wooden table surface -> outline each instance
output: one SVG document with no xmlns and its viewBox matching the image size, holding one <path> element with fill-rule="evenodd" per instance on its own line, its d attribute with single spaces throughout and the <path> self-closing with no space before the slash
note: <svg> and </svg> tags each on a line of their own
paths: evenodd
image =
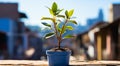
<svg viewBox="0 0 120 66">
<path fill-rule="evenodd" d="M 48 62 L 47 61 L 43 61 L 29 60 L 0 60 L 0 66 L 48 66 Z M 83 61 L 85 62 L 81 61 L 70 61 L 70 66 L 106 66 L 111 65 L 116 66 L 120 66 L 120 61 Z"/>
</svg>

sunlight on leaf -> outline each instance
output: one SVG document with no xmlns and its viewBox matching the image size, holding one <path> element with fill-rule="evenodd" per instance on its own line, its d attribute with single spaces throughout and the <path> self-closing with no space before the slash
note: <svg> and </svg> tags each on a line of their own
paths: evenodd
<svg viewBox="0 0 120 66">
<path fill-rule="evenodd" d="M 42 17 L 41 20 L 49 20 L 53 21 L 53 19 L 49 17 Z"/>
<path fill-rule="evenodd" d="M 71 30 L 73 30 L 73 27 L 71 26 L 66 26 L 66 29 Z"/>
<path fill-rule="evenodd" d="M 73 15 L 74 9 L 70 10 L 68 13 L 69 17 L 71 17 Z"/>
<path fill-rule="evenodd" d="M 46 6 L 46 8 L 50 9 L 49 10 L 49 13 L 52 15 L 54 15 L 53 10 L 52 12 L 52 8 L 51 10 L 50 8 Z"/>
<path fill-rule="evenodd" d="M 66 30 L 66 27 L 63 28 L 61 33 L 64 34 Z"/>
<path fill-rule="evenodd" d="M 72 35 L 66 35 L 66 37 L 65 35 L 63 39 L 71 38 L 75 36 Z"/>
</svg>

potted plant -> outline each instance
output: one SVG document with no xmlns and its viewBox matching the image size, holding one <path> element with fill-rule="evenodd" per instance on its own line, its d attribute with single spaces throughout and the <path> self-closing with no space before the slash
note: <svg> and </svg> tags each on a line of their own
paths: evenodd
<svg viewBox="0 0 120 66">
<path fill-rule="evenodd" d="M 77 23 L 76 21 L 71 19 L 74 11 L 73 9 L 68 11 L 68 10 L 65 11 L 65 15 L 63 15 L 59 14 L 63 11 L 63 9 L 59 9 L 57 4 L 54 2 L 51 7 L 52 8 L 47 7 L 52 17 L 42 17 L 41 20 L 50 20 L 52 23 L 51 24 L 44 22 L 42 24 L 50 28 L 50 30 L 54 31 L 45 35 L 45 38 L 48 38 L 54 35 L 56 38 L 58 43 L 58 47 L 48 50 L 46 52 L 49 63 L 49 66 L 68 66 L 69 64 L 69 58 L 71 54 L 71 51 L 69 49 L 61 47 L 61 44 L 62 40 L 73 37 L 72 35 L 67 35 L 63 36 L 63 35 L 66 31 L 67 30 L 73 30 L 73 27 L 69 25 L 67 25 L 68 23 L 77 24 Z M 60 25 L 62 22 L 62 26 Z M 63 19 L 63 23 L 62 21 Z"/>
</svg>

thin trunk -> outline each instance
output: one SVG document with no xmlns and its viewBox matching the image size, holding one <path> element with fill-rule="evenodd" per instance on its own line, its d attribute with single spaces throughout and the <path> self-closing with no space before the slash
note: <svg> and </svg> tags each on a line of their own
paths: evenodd
<svg viewBox="0 0 120 66">
<path fill-rule="evenodd" d="M 56 17 L 54 15 L 53 19 L 54 17 L 54 22 L 55 34 L 58 41 L 58 49 L 62 48 L 60 46 L 61 40 L 59 36 L 58 37 L 58 32 L 56 26 Z"/>
<path fill-rule="evenodd" d="M 58 49 L 60 49 L 61 48 L 60 43 L 61 43 L 58 39 Z"/>
<path fill-rule="evenodd" d="M 58 39 L 58 48 L 60 49 L 61 48 L 60 44 L 62 40 L 62 33 L 65 26 L 68 20 L 66 20 L 66 21 L 62 27 L 62 30 Z"/>
</svg>

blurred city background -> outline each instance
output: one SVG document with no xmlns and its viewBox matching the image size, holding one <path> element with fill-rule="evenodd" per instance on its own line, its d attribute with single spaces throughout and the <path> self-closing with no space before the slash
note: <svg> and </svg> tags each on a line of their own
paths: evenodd
<svg viewBox="0 0 120 66">
<path fill-rule="evenodd" d="M 74 15 L 78 24 L 78 25 L 70 25 L 74 27 L 74 31 L 69 31 L 65 34 L 71 34 L 75 36 L 75 37 L 70 39 L 66 39 L 62 42 L 62 46 L 70 48 L 72 52 L 71 60 L 78 60 L 82 61 L 87 60 L 120 60 L 120 1 L 118 0 L 78 0 L 74 1 L 66 0 L 17 0 L 0 0 L 0 60 L 4 59 L 23 60 L 23 59 L 28 60 L 46 60 L 46 50 L 57 46 L 57 41 L 54 36 L 50 38 L 46 39 L 44 39 L 45 34 L 51 31 L 46 27 L 41 24 L 42 21 L 39 19 L 43 16 L 50 16 L 48 10 L 44 7 L 46 6 L 50 7 L 52 3 L 55 2 L 62 8 L 68 9 L 68 10 L 72 8 L 76 10 Z"/>
</svg>

